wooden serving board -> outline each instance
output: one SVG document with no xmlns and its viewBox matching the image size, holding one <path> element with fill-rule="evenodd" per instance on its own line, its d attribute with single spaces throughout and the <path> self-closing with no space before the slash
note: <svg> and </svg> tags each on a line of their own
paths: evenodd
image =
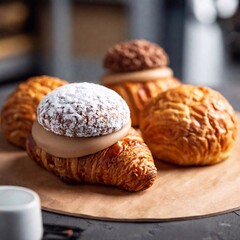
<svg viewBox="0 0 240 240">
<path fill-rule="evenodd" d="M 240 134 L 238 131 L 238 138 L 229 159 L 216 165 L 203 167 L 191 167 L 187 168 L 179 167 L 157 161 L 158 175 L 154 185 L 146 191 L 135 193 L 126 192 L 113 187 L 86 184 L 80 185 L 67 185 L 55 176 L 40 167 L 28 157 L 25 152 L 14 147 L 5 141 L 0 132 L 0 185 L 17 185 L 27 187 L 32 189 L 38 193 L 41 199 L 42 209 L 67 215 L 77 216 L 97 219 L 123 221 L 145 221 L 174 220 L 184 218 L 192 218 L 212 215 L 229 211 L 240 208 Z"/>
</svg>

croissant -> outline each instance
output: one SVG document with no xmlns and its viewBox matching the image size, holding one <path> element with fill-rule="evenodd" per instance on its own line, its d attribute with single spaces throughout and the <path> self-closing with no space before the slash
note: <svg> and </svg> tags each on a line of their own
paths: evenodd
<svg viewBox="0 0 240 240">
<path fill-rule="evenodd" d="M 39 76 L 37 77 L 33 77 L 22 83 L 18 87 L 6 100 L 6 101 L 1 112 L 1 126 L 4 136 L 7 140 L 13 144 L 22 148 L 25 148 L 26 140 L 27 136 L 30 134 L 33 122 L 36 118 L 37 107 L 42 98 L 48 93 L 54 89 L 67 83 L 66 81 L 57 78 L 46 76 Z"/>
<path fill-rule="evenodd" d="M 26 146 L 28 155 L 41 166 L 58 176 L 64 181 L 70 183 L 94 183 L 108 185 L 113 185 L 128 191 L 141 191 L 150 187 L 156 178 L 157 171 L 150 151 L 136 131 L 132 128 L 126 136 L 118 142 L 107 148 L 94 154 L 89 155 L 77 158 L 64 158 L 56 157 L 44 151 L 44 150 L 37 146 L 31 135 L 28 138 Z"/>
<path fill-rule="evenodd" d="M 231 150 L 236 140 L 237 132 L 237 118 L 234 109 L 226 99 L 218 92 L 210 88 L 190 85 L 183 85 L 173 89 L 169 89 L 151 100 L 145 107 L 140 116 L 140 127 L 144 141 L 147 144 L 155 158 L 179 165 L 189 166 L 190 165 L 208 165 L 217 163 L 226 159 L 230 156 Z"/>
<path fill-rule="evenodd" d="M 105 84 L 105 86 L 115 91 L 123 97 L 123 98 L 127 103 L 130 109 L 131 115 L 132 126 L 137 127 L 138 127 L 139 123 L 139 119 L 140 113 L 146 104 L 150 99 L 155 97 L 160 93 L 170 88 L 172 88 L 180 85 L 180 82 L 175 78 L 173 78 L 169 77 L 171 78 L 166 78 L 153 80 L 144 82 L 132 82 L 130 81 L 124 82 L 120 84 Z"/>
<path fill-rule="evenodd" d="M 134 40 L 132 41 L 120 43 L 109 49 L 104 59 L 103 64 L 108 71 L 101 79 L 101 84 L 119 93 L 125 100 L 130 108 L 131 116 L 132 126 L 137 127 L 139 126 L 139 115 L 146 103 L 152 98 L 156 96 L 160 93 L 170 88 L 173 88 L 180 85 L 180 82 L 173 75 L 173 71 L 167 66 L 169 61 L 167 54 L 160 46 L 151 42 L 144 40 Z"/>
<path fill-rule="evenodd" d="M 37 118 L 32 127 L 32 131 L 26 143 L 26 147 L 29 157 L 39 164 L 65 181 L 72 183 L 79 182 L 95 183 L 99 184 L 112 185 L 130 191 L 137 191 L 144 190 L 152 185 L 156 177 L 157 171 L 150 151 L 138 133 L 131 127 L 130 112 L 127 104 L 117 93 L 103 86 L 90 83 L 72 83 L 56 89 L 47 95 L 40 103 L 37 110 Z"/>
</svg>

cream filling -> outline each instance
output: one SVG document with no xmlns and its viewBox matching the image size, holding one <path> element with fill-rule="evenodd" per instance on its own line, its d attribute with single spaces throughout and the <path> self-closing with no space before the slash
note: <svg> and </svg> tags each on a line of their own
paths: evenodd
<svg viewBox="0 0 240 240">
<path fill-rule="evenodd" d="M 166 67 L 162 68 L 159 68 L 147 70 L 137 71 L 133 72 L 119 73 L 109 73 L 105 75 L 101 78 L 101 83 L 104 84 L 112 84 L 124 82 L 128 81 L 135 82 L 133 81 L 139 82 L 143 82 L 160 78 L 164 78 L 171 77 L 173 76 L 173 72 L 170 68 Z"/>
<path fill-rule="evenodd" d="M 116 132 L 107 135 L 95 137 L 69 137 L 58 135 L 46 130 L 36 121 L 35 121 L 32 128 L 32 134 L 33 138 L 38 146 L 50 154 L 54 156 L 65 158 L 71 158 L 80 157 L 95 153 L 104 149 L 112 145 L 121 139 L 126 136 L 131 126 L 131 121 L 128 122 L 123 128 Z"/>
</svg>

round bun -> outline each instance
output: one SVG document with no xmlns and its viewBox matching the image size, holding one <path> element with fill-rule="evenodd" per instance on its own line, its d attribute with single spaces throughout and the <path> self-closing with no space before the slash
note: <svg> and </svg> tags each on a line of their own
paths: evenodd
<svg viewBox="0 0 240 240">
<path fill-rule="evenodd" d="M 152 152 L 153 156 L 158 159 L 180 165 L 205 165 L 217 163 L 229 157 L 230 151 L 236 140 L 237 128 L 237 120 L 236 115 L 232 107 L 226 99 L 219 93 L 209 88 L 203 87 L 198 87 L 190 85 L 182 85 L 182 86 L 168 90 L 162 93 L 148 103 L 142 112 L 140 119 L 140 127 L 144 140 Z"/>
<path fill-rule="evenodd" d="M 106 135 L 117 131 L 127 124 L 130 120 L 130 111 L 125 101 L 116 92 L 98 84 L 88 83 L 74 83 L 66 85 L 56 89 L 45 97 L 38 106 L 38 122 L 47 130 L 59 135 L 71 137 L 89 137 Z"/>
<path fill-rule="evenodd" d="M 167 66 L 169 61 L 166 53 L 161 47 L 154 43 L 144 40 L 134 40 L 127 42 L 123 42 L 116 45 L 109 49 L 104 59 L 104 67 L 109 70 L 113 72 L 122 72 L 137 71 L 156 68 L 163 67 Z"/>
<path fill-rule="evenodd" d="M 5 138 L 10 142 L 20 147 L 25 148 L 26 139 L 31 131 L 32 125 L 36 118 L 37 114 L 37 107 L 42 98 L 54 89 L 67 83 L 66 81 L 57 78 L 46 76 L 38 76 L 30 78 L 26 81 L 20 84 L 16 90 L 6 99 L 5 103 L 1 112 L 1 128 L 3 132 Z"/>
</svg>

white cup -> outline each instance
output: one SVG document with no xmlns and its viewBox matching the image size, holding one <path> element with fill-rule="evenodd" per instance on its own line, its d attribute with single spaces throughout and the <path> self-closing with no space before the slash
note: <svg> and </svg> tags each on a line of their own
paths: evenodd
<svg viewBox="0 0 240 240">
<path fill-rule="evenodd" d="M 41 240 L 43 233 L 43 224 L 42 219 L 40 199 L 38 195 L 33 191 L 29 189 L 21 187 L 13 186 L 0 186 L 0 240 Z"/>
</svg>

